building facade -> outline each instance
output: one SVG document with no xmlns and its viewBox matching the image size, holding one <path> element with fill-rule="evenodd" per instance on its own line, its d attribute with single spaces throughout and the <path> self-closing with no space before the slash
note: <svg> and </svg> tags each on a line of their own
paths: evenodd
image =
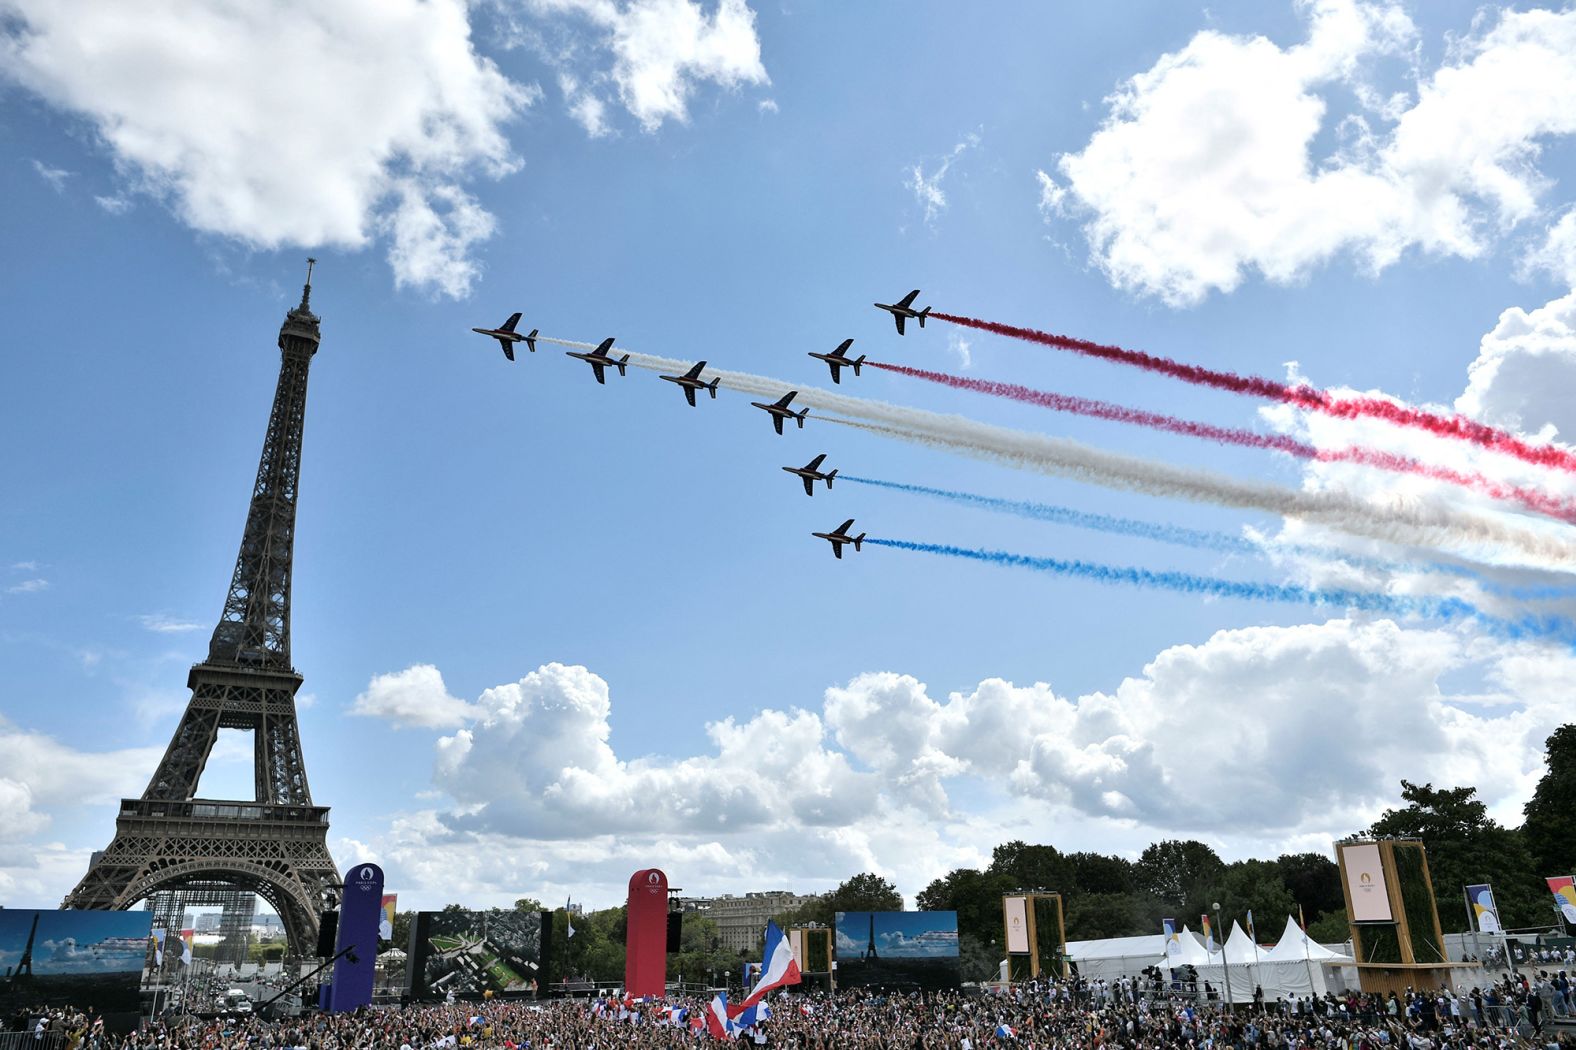
<svg viewBox="0 0 1576 1050">
<path fill-rule="evenodd" d="M 726 951 L 754 953 L 758 951 L 767 921 L 778 914 L 798 908 L 815 898 L 811 895 L 800 895 L 784 889 L 704 898 L 683 898 L 674 902 L 687 912 L 696 912 L 714 921 L 718 929 L 719 947 Z"/>
</svg>

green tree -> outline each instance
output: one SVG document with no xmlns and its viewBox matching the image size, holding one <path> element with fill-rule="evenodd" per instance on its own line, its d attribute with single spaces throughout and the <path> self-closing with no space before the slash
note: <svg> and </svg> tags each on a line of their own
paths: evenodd
<svg viewBox="0 0 1576 1050">
<path fill-rule="evenodd" d="M 926 886 L 916 897 L 916 907 L 921 910 L 952 910 L 957 912 L 960 937 L 969 936 L 984 952 L 1000 953 L 1004 923 L 1002 895 L 1019 885 L 1008 876 L 971 869 L 956 869 Z"/>
<path fill-rule="evenodd" d="M 1463 894 L 1467 884 L 1492 883 L 1503 924 L 1511 928 L 1547 923 L 1549 910 L 1543 903 L 1530 854 L 1519 831 L 1505 828 L 1490 818 L 1474 787 L 1434 789 L 1431 784 L 1418 785 L 1402 780 L 1402 798 L 1407 805 L 1388 810 L 1367 830 L 1369 835 L 1421 839 L 1425 847 L 1441 925 L 1446 932 L 1461 932 L 1468 926 Z"/>
<path fill-rule="evenodd" d="M 846 880 L 834 890 L 816 897 L 799 908 L 782 913 L 774 917 L 780 926 L 816 924 L 833 926 L 835 913 L 842 911 L 892 911 L 903 910 L 903 899 L 892 882 L 873 873 L 861 873 Z"/>
<path fill-rule="evenodd" d="M 1557 729 L 1546 739 L 1545 772 L 1524 809 L 1523 835 L 1534 866 L 1534 875 L 1540 879 L 1552 876 L 1576 874 L 1576 724 L 1567 724 Z"/>
<path fill-rule="evenodd" d="M 1064 889 L 1068 881 L 1068 870 L 1063 858 L 1054 847 L 1047 845 L 1030 845 L 1018 839 L 995 847 L 989 873 L 1001 876 L 1010 884 L 1010 889 L 1041 890 L 1051 891 Z"/>
<path fill-rule="evenodd" d="M 1088 894 L 1130 893 L 1136 890 L 1132 863 L 1123 858 L 1090 852 L 1078 852 L 1064 856 L 1070 882 L 1069 889 Z"/>
<path fill-rule="evenodd" d="M 1211 847 L 1195 840 L 1167 840 L 1147 846 L 1134 866 L 1135 881 L 1138 889 L 1187 914 L 1195 910 L 1202 912 L 1212 902 L 1216 885 L 1225 868 L 1224 863 Z"/>
<path fill-rule="evenodd" d="M 1301 906 L 1306 916 L 1310 918 L 1330 912 L 1339 912 L 1344 916 L 1344 898 L 1340 883 L 1339 868 L 1334 861 L 1318 852 L 1281 855 L 1276 862 L 1283 882 L 1295 902 Z"/>
<path fill-rule="evenodd" d="M 1164 909 L 1158 899 L 1145 894 L 1127 892 L 1123 893 L 1077 893 L 1064 897 L 1066 932 L 1069 941 L 1140 935 L 1160 932 Z"/>
<path fill-rule="evenodd" d="M 1253 913 L 1256 932 L 1261 940 L 1277 938 L 1283 929 L 1286 917 L 1295 914 L 1295 903 L 1283 880 L 1281 869 L 1276 861 L 1246 860 L 1228 865 L 1217 885 L 1218 902 L 1222 905 L 1221 918 L 1223 929 L 1215 932 L 1222 941 L 1229 935 L 1231 922 L 1239 922 L 1246 930 L 1246 917 L 1249 910 Z"/>
<path fill-rule="evenodd" d="M 533 898 L 518 898 L 514 903 L 513 910 L 522 912 L 541 911 L 545 909 L 541 902 Z"/>
</svg>

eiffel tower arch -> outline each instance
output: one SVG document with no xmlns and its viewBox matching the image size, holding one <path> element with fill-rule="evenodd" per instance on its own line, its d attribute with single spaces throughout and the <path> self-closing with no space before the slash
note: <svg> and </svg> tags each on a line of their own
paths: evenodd
<svg viewBox="0 0 1576 1050">
<path fill-rule="evenodd" d="M 113 842 L 90 862 L 89 870 L 62 903 L 68 908 L 125 910 L 156 895 L 167 899 L 159 906 L 173 912 L 168 897 L 200 904 L 237 892 L 254 893 L 269 903 L 282 918 L 291 956 L 307 956 L 315 950 L 320 911 L 334 900 L 341 881 L 327 847 L 328 807 L 312 804 L 300 742 L 294 698 L 304 679 L 290 664 L 290 605 L 294 531 L 309 368 L 320 342 L 319 318 L 310 311 L 310 263 L 300 305 L 288 313 L 280 332 L 281 367 L 241 544 L 224 607 L 204 661 L 190 668 L 187 684 L 192 696 L 162 759 L 140 799 L 122 799 Z M 246 801 L 197 798 L 198 783 L 221 729 L 251 730 L 254 747 L 254 797 Z"/>
</svg>

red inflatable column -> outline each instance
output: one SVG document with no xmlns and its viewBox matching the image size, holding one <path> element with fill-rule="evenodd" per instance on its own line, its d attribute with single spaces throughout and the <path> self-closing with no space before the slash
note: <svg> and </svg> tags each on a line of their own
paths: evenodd
<svg viewBox="0 0 1576 1050">
<path fill-rule="evenodd" d="M 658 869 L 642 869 L 630 877 L 627 904 L 627 922 L 625 988 L 626 994 L 634 996 L 662 996 L 665 992 L 668 885 L 665 873 Z"/>
</svg>

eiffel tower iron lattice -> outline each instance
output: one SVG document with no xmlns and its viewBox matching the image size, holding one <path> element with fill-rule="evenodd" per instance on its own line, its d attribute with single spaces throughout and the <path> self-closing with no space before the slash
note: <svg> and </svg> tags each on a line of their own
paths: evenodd
<svg viewBox="0 0 1576 1050">
<path fill-rule="evenodd" d="M 319 318 L 310 311 L 311 259 L 300 304 L 287 314 L 278 338 L 282 362 L 241 544 L 224 607 L 204 660 L 189 671 L 190 700 L 165 753 L 141 798 L 122 800 L 111 846 L 94 857 L 85 876 L 64 900 L 64 908 L 125 909 L 162 891 L 227 887 L 256 894 L 271 904 L 283 921 L 291 956 L 305 956 L 314 950 L 321 911 L 341 882 L 327 847 L 328 807 L 313 805 L 301 749 L 294 697 L 304 681 L 290 663 L 291 568 L 309 366 L 320 342 Z M 220 729 L 251 730 L 254 748 L 254 797 L 249 801 L 198 799 L 197 786 Z"/>
</svg>

